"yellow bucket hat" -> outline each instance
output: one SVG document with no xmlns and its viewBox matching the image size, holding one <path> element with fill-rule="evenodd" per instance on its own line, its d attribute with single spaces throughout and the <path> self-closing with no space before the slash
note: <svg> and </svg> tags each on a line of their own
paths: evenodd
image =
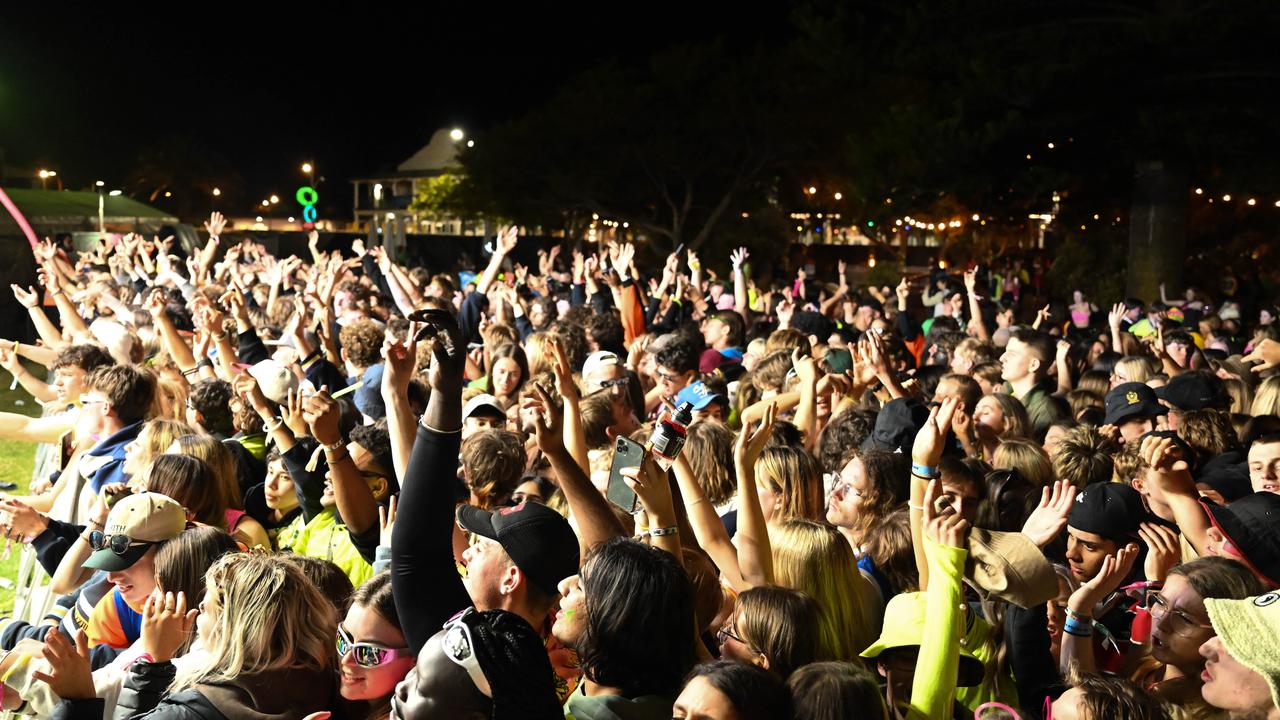
<svg viewBox="0 0 1280 720">
<path fill-rule="evenodd" d="M 877 658 L 883 651 L 905 647 L 920 647 L 923 637 L 927 603 L 926 593 L 921 592 L 898 594 L 891 599 L 885 609 L 881 636 L 860 654 L 862 658 Z M 958 687 L 968 687 L 981 684 L 986 670 L 983 664 L 968 647 L 975 641 L 971 639 L 975 623 L 967 623 L 966 636 L 961 639 Z"/>
</svg>

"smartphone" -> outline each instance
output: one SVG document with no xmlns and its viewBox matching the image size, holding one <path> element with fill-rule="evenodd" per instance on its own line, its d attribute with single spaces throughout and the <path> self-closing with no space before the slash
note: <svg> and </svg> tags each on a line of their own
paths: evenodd
<svg viewBox="0 0 1280 720">
<path fill-rule="evenodd" d="M 625 437 L 618 437 L 615 441 L 615 452 L 611 467 L 606 494 L 607 499 L 618 507 L 629 513 L 634 513 L 636 509 L 637 497 L 634 491 L 627 485 L 623 476 L 620 471 L 624 468 L 631 467 L 636 467 L 640 465 L 644 454 L 644 447 L 640 444 Z"/>
</svg>

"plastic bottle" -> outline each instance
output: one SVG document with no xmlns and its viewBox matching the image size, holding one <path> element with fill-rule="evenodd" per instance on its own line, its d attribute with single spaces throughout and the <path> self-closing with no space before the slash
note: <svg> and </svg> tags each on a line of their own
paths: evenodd
<svg viewBox="0 0 1280 720">
<path fill-rule="evenodd" d="M 655 460 L 664 471 L 668 469 L 682 450 L 687 439 L 687 427 L 692 421 L 692 403 L 685 402 L 678 407 L 674 415 L 665 413 L 660 417 L 650 438 L 650 444 Z"/>
</svg>

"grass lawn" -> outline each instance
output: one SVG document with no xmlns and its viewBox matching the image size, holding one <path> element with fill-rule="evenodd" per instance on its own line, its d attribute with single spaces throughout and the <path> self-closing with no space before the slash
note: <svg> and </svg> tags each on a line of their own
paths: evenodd
<svg viewBox="0 0 1280 720">
<path fill-rule="evenodd" d="M 33 472 L 36 444 L 18 441 L 0 440 L 0 479 L 20 485 L 12 494 L 25 494 Z M 41 408 L 21 386 L 11 391 L 9 387 L 13 377 L 6 371 L 0 369 L 0 411 L 13 412 L 34 416 L 40 416 Z M 0 578 L 16 581 L 20 554 L 18 546 L 14 546 L 7 559 L 0 560 Z M 14 593 L 13 588 L 0 587 L 0 617 L 9 615 L 13 607 Z M 27 366 L 35 372 L 40 372 L 43 368 L 33 365 Z"/>
</svg>

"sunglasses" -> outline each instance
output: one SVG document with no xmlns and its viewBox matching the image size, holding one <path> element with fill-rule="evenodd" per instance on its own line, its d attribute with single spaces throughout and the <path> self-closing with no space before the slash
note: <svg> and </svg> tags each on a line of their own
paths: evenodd
<svg viewBox="0 0 1280 720">
<path fill-rule="evenodd" d="M 616 387 L 624 387 L 628 385 L 630 379 L 623 377 L 625 378 L 618 378 L 609 380 L 601 381 L 598 384 L 601 389 L 606 389 Z M 667 378 L 671 380 L 675 378 Z"/>
<path fill-rule="evenodd" d="M 475 609 L 469 608 L 444 625 L 445 634 L 441 644 L 442 651 L 451 661 L 465 669 L 478 690 L 487 697 L 492 697 L 491 687 L 474 653 L 474 644 L 470 628 L 464 620 Z"/>
<path fill-rule="evenodd" d="M 156 543 L 148 541 L 136 541 L 125 535 L 107 535 L 101 531 L 91 531 L 89 538 L 89 544 L 92 549 L 97 550 L 109 549 L 117 555 L 125 555 L 131 547 L 152 545 Z"/>
<path fill-rule="evenodd" d="M 377 644 L 364 642 L 355 642 L 345 629 L 339 625 L 337 632 L 336 647 L 340 658 L 345 657 L 349 652 L 353 654 L 353 658 L 357 665 L 367 668 L 374 668 L 392 661 L 401 657 L 413 657 L 412 652 L 407 648 L 388 648 Z"/>
</svg>

